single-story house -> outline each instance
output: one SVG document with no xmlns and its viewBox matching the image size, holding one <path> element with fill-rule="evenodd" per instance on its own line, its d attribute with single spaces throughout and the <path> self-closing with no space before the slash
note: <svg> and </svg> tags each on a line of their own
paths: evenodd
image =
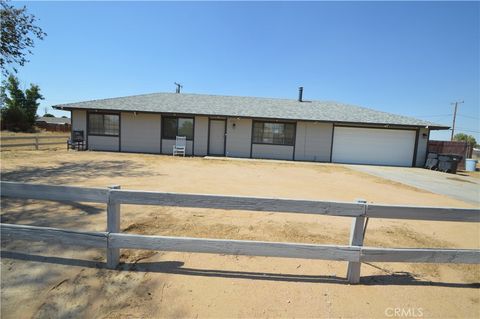
<svg viewBox="0 0 480 319">
<path fill-rule="evenodd" d="M 171 154 L 177 136 L 187 136 L 187 154 L 197 156 L 219 156 L 307 161 L 407 166 L 424 166 L 430 130 L 448 129 L 448 127 L 409 117 L 377 111 L 367 108 L 334 102 L 314 101 L 303 101 L 301 91 L 298 99 L 284 99 L 173 93 L 159 93 L 95 100 L 53 106 L 57 109 L 71 111 L 72 129 L 86 132 L 87 149 L 91 150 Z"/>
</svg>

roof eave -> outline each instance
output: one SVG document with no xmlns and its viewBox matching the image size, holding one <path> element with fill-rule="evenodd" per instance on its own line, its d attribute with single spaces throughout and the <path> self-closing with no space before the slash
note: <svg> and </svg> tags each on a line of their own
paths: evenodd
<svg viewBox="0 0 480 319">
<path fill-rule="evenodd" d="M 429 126 L 426 128 L 429 128 L 431 130 L 448 130 L 452 128 L 448 126 Z"/>
</svg>

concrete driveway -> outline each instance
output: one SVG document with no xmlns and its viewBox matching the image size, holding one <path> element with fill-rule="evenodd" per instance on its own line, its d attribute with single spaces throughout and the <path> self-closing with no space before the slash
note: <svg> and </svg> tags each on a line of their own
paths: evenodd
<svg viewBox="0 0 480 319">
<path fill-rule="evenodd" d="M 359 165 L 344 165 L 352 169 L 386 179 L 429 191 L 435 193 L 444 195 L 480 206 L 480 179 L 476 177 L 450 174 L 419 168 L 393 167 L 381 166 Z"/>
</svg>

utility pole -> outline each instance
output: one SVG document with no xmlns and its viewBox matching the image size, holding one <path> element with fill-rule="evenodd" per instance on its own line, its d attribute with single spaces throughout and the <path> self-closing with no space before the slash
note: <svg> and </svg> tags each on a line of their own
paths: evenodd
<svg viewBox="0 0 480 319">
<path fill-rule="evenodd" d="M 456 116 L 458 104 L 460 104 L 464 103 L 463 99 L 462 101 L 456 101 L 450 104 L 454 105 L 453 123 L 452 128 L 451 136 L 451 140 L 452 142 L 454 138 L 455 124 L 456 120 Z"/>
</svg>

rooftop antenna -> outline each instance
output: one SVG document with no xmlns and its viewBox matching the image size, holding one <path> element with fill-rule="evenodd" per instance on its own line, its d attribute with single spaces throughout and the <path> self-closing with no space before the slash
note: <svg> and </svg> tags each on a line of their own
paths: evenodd
<svg viewBox="0 0 480 319">
<path fill-rule="evenodd" d="M 174 83 L 176 86 L 176 90 L 175 94 L 176 92 L 178 95 L 183 87 L 180 83 L 174 82 Z"/>
</svg>

